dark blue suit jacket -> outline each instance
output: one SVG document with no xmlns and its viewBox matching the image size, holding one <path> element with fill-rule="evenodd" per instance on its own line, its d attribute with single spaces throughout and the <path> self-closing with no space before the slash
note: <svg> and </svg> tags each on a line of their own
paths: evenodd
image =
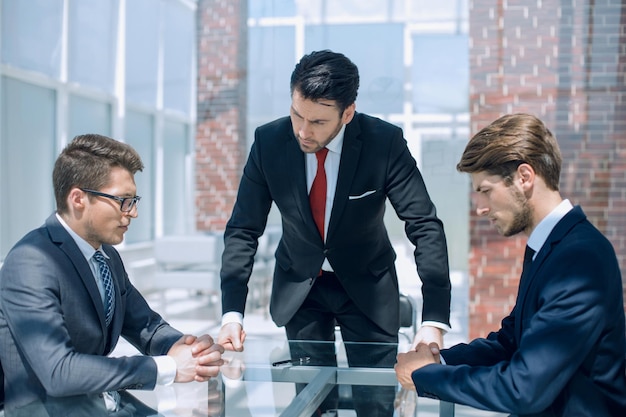
<svg viewBox="0 0 626 417">
<path fill-rule="evenodd" d="M 5 376 L 5 410 L 12 415 L 45 415 L 45 409 L 51 415 L 76 415 L 67 406 L 104 410 L 104 402 L 101 397 L 102 392 L 126 389 L 152 389 L 156 383 L 157 369 L 154 360 L 146 356 L 107 358 L 121 335 L 146 355 L 163 355 L 183 335 L 168 325 L 158 314 L 151 310 L 145 300 L 130 282 L 118 253 L 112 246 L 104 245 L 103 249 L 109 256 L 109 264 L 114 282 L 116 299 L 114 317 L 107 332 L 102 301 L 91 269 L 75 242 L 53 213 L 44 225 L 28 234 L 16 244 L 8 254 L 0 271 L 0 357 Z"/>
<path fill-rule="evenodd" d="M 469 405 L 473 407 L 524 415 L 557 416 L 626 417 L 625 324 L 621 275 L 612 245 L 586 218 L 578 205 L 557 224 L 521 281 L 516 304 L 511 314 L 502 321 L 502 328 L 485 339 L 478 339 L 467 345 L 463 344 L 441 351 L 447 365 L 429 365 L 412 373 L 413 379 L 420 395 L 437 397 L 447 401 Z"/>
<path fill-rule="evenodd" d="M 282 118 L 258 128 L 241 180 L 236 203 L 225 231 L 225 248 L 222 260 L 221 280 L 223 311 L 244 312 L 248 283 L 259 236 L 263 233 L 272 203 L 276 204 L 282 219 L 282 237 L 277 250 L 270 310 L 276 325 L 285 325 L 299 308 L 306 297 L 325 257 L 329 260 L 339 280 L 355 304 L 373 321 L 390 334 L 397 334 L 399 323 L 398 282 L 394 265 L 395 255 L 384 224 L 384 216 L 387 198 L 404 224 L 407 236 L 416 247 L 415 255 L 424 298 L 423 319 L 449 323 L 450 291 L 447 249 L 443 228 L 416 164 L 409 151 L 401 129 L 379 119 L 358 113 L 346 127 L 335 194 L 325 244 L 321 238 L 312 217 L 308 196 L 305 167 L 305 155 L 300 149 L 289 117 Z"/>
</svg>

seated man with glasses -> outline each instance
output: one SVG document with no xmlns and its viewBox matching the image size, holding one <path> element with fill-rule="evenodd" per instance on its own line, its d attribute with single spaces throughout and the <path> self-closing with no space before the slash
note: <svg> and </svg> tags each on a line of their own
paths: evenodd
<svg viewBox="0 0 626 417">
<path fill-rule="evenodd" d="M 129 280 L 118 251 L 112 246 L 120 243 L 131 222 L 138 214 L 134 174 L 143 169 L 143 163 L 135 150 L 128 145 L 104 136 L 90 134 L 76 137 L 61 153 L 54 166 L 53 181 L 57 209 L 42 226 L 26 234 L 9 252 L 0 271 L 0 361 L 5 374 L 5 411 L 7 416 L 61 416 L 156 415 L 155 410 L 149 409 L 123 390 L 130 389 L 153 390 L 156 385 L 177 382 L 206 381 L 218 374 L 223 348 L 208 335 L 185 335 L 172 327 L 150 308 L 146 301 Z M 121 335 L 145 355 L 127 357 L 109 357 Z"/>
</svg>

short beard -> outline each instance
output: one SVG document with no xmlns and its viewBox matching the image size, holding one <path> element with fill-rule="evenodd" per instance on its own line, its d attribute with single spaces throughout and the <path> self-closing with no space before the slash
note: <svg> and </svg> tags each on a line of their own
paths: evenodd
<svg viewBox="0 0 626 417">
<path fill-rule="evenodd" d="M 508 229 L 502 231 L 502 236 L 509 237 L 528 230 L 531 226 L 532 222 L 532 211 L 524 194 L 514 187 L 510 187 L 511 193 L 515 201 L 519 205 L 519 210 L 514 215 L 513 221 Z"/>
</svg>

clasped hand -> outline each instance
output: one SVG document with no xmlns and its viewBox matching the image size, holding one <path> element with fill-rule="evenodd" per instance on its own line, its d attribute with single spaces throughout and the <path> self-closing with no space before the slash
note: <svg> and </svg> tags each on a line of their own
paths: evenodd
<svg viewBox="0 0 626 417">
<path fill-rule="evenodd" d="M 418 344 L 416 349 L 405 353 L 399 353 L 397 356 L 397 361 L 394 367 L 397 378 L 402 387 L 409 390 L 415 390 L 415 386 L 412 379 L 412 372 L 429 364 L 440 363 L 439 346 L 433 342 L 428 345 L 421 343 Z"/>
<path fill-rule="evenodd" d="M 220 371 L 220 367 L 223 363 L 222 356 L 224 349 L 221 345 L 214 343 L 212 337 L 206 334 L 198 337 L 191 335 L 185 335 L 174 344 L 167 353 L 171 357 L 175 360 L 177 369 L 174 382 L 189 382 L 193 381 L 202 382 L 207 381 L 212 377 L 216 377 Z"/>
</svg>

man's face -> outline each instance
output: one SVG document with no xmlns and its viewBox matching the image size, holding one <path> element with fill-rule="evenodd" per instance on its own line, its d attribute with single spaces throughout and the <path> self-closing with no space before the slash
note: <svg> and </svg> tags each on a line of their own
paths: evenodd
<svg viewBox="0 0 626 417">
<path fill-rule="evenodd" d="M 471 174 L 472 183 L 473 187 L 476 192 L 475 198 L 476 210 L 477 215 L 482 216 L 487 216 L 491 222 L 496 228 L 500 234 L 507 237 L 523 232 L 528 235 L 532 229 L 532 211 L 527 198 L 518 186 L 517 173 L 515 176 L 512 184 L 507 185 L 502 177 L 498 175 L 490 175 L 484 172 Z"/>
<path fill-rule="evenodd" d="M 301 150 L 306 153 L 314 153 L 326 146 L 338 133 L 341 129 L 343 125 L 349 123 L 354 114 L 355 106 L 354 102 L 341 115 L 335 101 L 331 100 L 323 100 L 313 101 L 308 99 L 304 99 L 296 89 L 292 96 L 292 104 L 290 110 L 290 116 L 295 135 L 299 143 Z"/>
<path fill-rule="evenodd" d="M 85 209 L 81 221 L 81 236 L 95 248 L 99 248 L 101 244 L 107 244 L 114 245 L 122 242 L 124 234 L 128 229 L 131 219 L 137 217 L 137 206 L 135 205 L 130 212 L 122 212 L 120 208 L 120 202 L 106 197 L 91 195 L 85 192 Z M 132 197 L 136 195 L 136 187 L 133 175 L 125 169 L 117 167 L 112 169 L 108 185 L 96 191 L 120 197 Z"/>
</svg>

